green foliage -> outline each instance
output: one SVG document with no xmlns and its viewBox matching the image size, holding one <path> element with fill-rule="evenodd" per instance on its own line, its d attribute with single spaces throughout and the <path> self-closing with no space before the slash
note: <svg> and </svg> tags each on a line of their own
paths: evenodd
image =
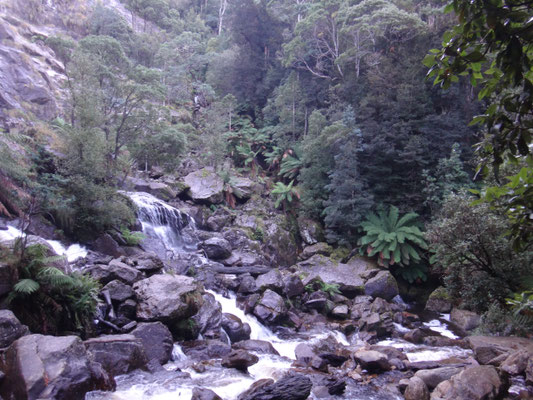
<svg viewBox="0 0 533 400">
<path fill-rule="evenodd" d="M 376 215 L 371 213 L 361 225 L 361 227 L 365 234 L 359 241 L 361 248 L 361 254 L 365 253 L 371 257 L 378 255 L 378 264 L 387 267 L 394 265 L 405 266 L 421 261 L 421 251 L 427 249 L 428 247 L 423 234 L 418 227 L 416 221 L 419 216 L 415 213 L 408 213 L 400 217 L 398 208 L 390 206 L 388 214 L 383 210 Z"/>
<path fill-rule="evenodd" d="M 512 313 L 498 302 L 495 302 L 490 305 L 485 313 L 483 313 L 481 320 L 481 324 L 477 331 L 478 334 L 500 335 L 505 336 L 515 335 L 528 336 L 533 328 L 533 318 L 530 316 Z"/>
<path fill-rule="evenodd" d="M 513 311 L 515 315 L 523 314 L 527 314 L 533 318 L 533 291 L 529 290 L 518 293 L 514 293 L 514 297 L 506 299 L 506 304 L 510 306 Z"/>
<path fill-rule="evenodd" d="M 271 194 L 275 196 L 276 200 L 275 201 L 275 206 L 277 209 L 281 205 L 283 205 L 283 209 L 286 210 L 288 205 L 293 202 L 294 198 L 299 199 L 299 194 L 296 188 L 293 187 L 294 181 L 292 181 L 287 185 L 281 182 L 276 182 L 273 189 L 272 188 Z"/>
<path fill-rule="evenodd" d="M 126 242 L 128 246 L 136 246 L 140 244 L 145 238 L 145 235 L 141 232 L 132 232 L 126 227 L 122 227 L 121 230 L 121 234 L 123 238 Z"/>
<path fill-rule="evenodd" d="M 427 276 L 429 272 L 426 264 L 420 262 L 418 263 L 412 263 L 406 266 L 400 267 L 402 268 L 397 268 L 394 272 L 400 275 L 403 279 L 411 284 L 418 282 L 423 282 L 427 281 Z"/>
<path fill-rule="evenodd" d="M 8 301 L 21 321 L 29 326 L 32 332 L 49 333 L 53 334 L 66 330 L 77 330 L 86 333 L 95 314 L 98 301 L 99 283 L 90 277 L 78 273 L 66 274 L 55 264 L 63 261 L 63 257 L 48 257 L 48 248 L 42 245 L 32 245 L 20 251 L 20 257 L 16 265 L 19 279 L 8 296 Z"/>
<path fill-rule="evenodd" d="M 464 194 L 459 195 L 451 195 L 444 204 L 440 216 L 430 225 L 427 234 L 433 253 L 434 271 L 441 274 L 445 284 L 452 297 L 461 299 L 463 306 L 479 312 L 486 311 L 490 304 L 496 301 L 501 303 L 514 292 L 519 291 L 526 276 L 530 274 L 529 266 L 533 260 L 533 252 L 525 252 L 518 254 L 513 251 L 511 239 L 502 235 L 508 228 L 506 217 L 490 209 L 487 204 L 471 205 L 471 198 Z"/>
</svg>

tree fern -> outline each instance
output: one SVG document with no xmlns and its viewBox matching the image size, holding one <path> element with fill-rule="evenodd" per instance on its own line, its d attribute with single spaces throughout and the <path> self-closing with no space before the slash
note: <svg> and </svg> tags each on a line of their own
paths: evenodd
<svg viewBox="0 0 533 400">
<path fill-rule="evenodd" d="M 18 295 L 29 295 L 39 290 L 40 286 L 40 284 L 36 281 L 32 279 L 21 279 L 15 284 L 13 288 L 14 292 Z M 13 297 L 12 295 L 11 300 Z"/>
<path fill-rule="evenodd" d="M 407 266 L 413 261 L 421 261 L 420 250 L 428 248 L 427 244 L 424 239 L 422 231 L 415 225 L 418 215 L 415 213 L 409 213 L 400 217 L 399 211 L 396 207 L 391 206 L 388 213 L 383 210 L 379 211 L 377 215 L 372 213 L 368 215 L 366 220 L 360 225 L 365 234 L 359 241 L 361 253 L 365 253 L 370 257 L 378 256 L 378 263 L 382 266 L 388 267 L 392 265 Z"/>
</svg>

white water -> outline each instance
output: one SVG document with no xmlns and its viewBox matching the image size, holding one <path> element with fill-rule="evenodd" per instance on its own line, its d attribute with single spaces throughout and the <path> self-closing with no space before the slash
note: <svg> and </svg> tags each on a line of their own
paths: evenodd
<svg viewBox="0 0 533 400">
<path fill-rule="evenodd" d="M 68 262 L 73 262 L 80 258 L 86 257 L 87 253 L 87 249 L 79 244 L 72 244 L 67 247 L 60 242 L 56 240 L 48 240 L 44 239 L 52 248 L 56 254 L 61 256 L 65 256 Z M 16 239 L 24 235 L 22 231 L 12 226 L 8 226 L 8 230 L 0 230 L 0 243 L 6 242 L 11 242 Z"/>
<path fill-rule="evenodd" d="M 454 334 L 450 329 L 449 331 L 448 325 L 439 320 L 435 319 L 428 322 L 425 322 L 424 325 L 429 328 L 433 331 L 438 333 L 443 336 L 453 339 L 459 339 L 459 336 Z"/>
</svg>

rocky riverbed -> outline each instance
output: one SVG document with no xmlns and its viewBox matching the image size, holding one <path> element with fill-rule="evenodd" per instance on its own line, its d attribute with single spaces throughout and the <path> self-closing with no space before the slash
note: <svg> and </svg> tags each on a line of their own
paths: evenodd
<svg viewBox="0 0 533 400">
<path fill-rule="evenodd" d="M 82 270 L 100 281 L 102 301 L 97 326 L 99 336 L 83 341 L 74 335 L 57 337 L 31 334 L 8 309 L 0 311 L 0 346 L 2 350 L 0 395 L 6 399 L 219 399 L 276 399 L 293 400 L 311 398 L 372 399 L 499 399 L 532 398 L 533 375 L 533 341 L 523 338 L 468 336 L 479 323 L 478 315 L 454 308 L 441 290 L 432 295 L 424 312 L 415 312 L 401 300 L 395 278 L 369 260 L 356 256 L 340 260 L 331 256 L 332 249 L 322 241 L 319 227 L 310 221 L 299 221 L 297 229 L 265 199 L 254 195 L 255 186 L 249 183 L 250 199 L 233 210 L 210 204 L 220 202 L 220 185 L 203 183 L 201 193 L 195 193 L 195 177 L 218 179 L 205 171 L 185 179 L 186 186 L 150 181 L 134 181 L 132 189 L 142 188 L 153 193 L 125 192 L 139 207 L 139 228 L 147 235 L 140 247 L 127 247 L 115 231 L 96 239 L 90 252 L 79 246 L 73 247 L 82 257 L 70 257 L 66 268 Z M 18 234 L 12 226 L 0 231 L 0 240 L 6 247 Z M 31 239 L 49 245 L 51 251 L 69 253 L 70 246 L 61 243 L 61 249 L 37 235 Z M 9 290 L 9 275 L 3 282 Z"/>
</svg>

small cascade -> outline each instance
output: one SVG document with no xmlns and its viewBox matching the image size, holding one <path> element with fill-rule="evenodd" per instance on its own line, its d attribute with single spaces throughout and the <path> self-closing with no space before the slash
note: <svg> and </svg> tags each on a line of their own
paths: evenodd
<svg viewBox="0 0 533 400">
<path fill-rule="evenodd" d="M 163 259 L 173 259 L 180 254 L 185 253 L 195 252 L 197 240 L 194 233 L 195 229 L 194 220 L 186 214 L 162 201 L 150 194 L 142 192 L 123 192 L 138 206 L 138 218 L 142 226 L 142 230 L 146 237 L 142 243 L 142 247 L 157 254 Z"/>
</svg>

